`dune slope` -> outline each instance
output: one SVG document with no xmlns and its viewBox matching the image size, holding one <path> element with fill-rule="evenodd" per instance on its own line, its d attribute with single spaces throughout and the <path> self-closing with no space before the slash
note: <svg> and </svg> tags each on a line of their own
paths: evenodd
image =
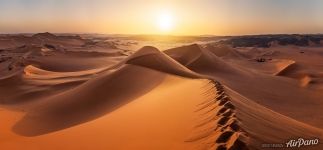
<svg viewBox="0 0 323 150">
<path fill-rule="evenodd" d="M 3 120 L 0 130 L 0 149 L 98 149 L 114 149 L 119 150 L 134 149 L 206 150 L 210 149 L 227 150 L 265 149 L 264 144 L 277 144 L 284 147 L 287 141 L 301 137 L 305 139 L 323 138 L 322 110 L 323 106 L 321 84 L 322 72 L 318 71 L 321 66 L 318 62 L 322 59 L 318 50 L 311 49 L 303 53 L 291 51 L 287 48 L 253 49 L 243 50 L 226 46 L 222 47 L 193 44 L 161 51 L 151 46 L 145 46 L 127 57 L 121 54 L 122 50 L 105 43 L 96 42 L 76 36 L 59 36 L 48 33 L 42 33 L 30 37 L 22 36 L 12 36 L 3 39 L 12 39 L 12 43 L 2 45 L 5 50 L 1 51 L 0 74 L 0 116 Z M 312 150 L 322 149 L 323 144 L 304 147 Z M 312 63 L 308 57 L 313 57 Z"/>
</svg>

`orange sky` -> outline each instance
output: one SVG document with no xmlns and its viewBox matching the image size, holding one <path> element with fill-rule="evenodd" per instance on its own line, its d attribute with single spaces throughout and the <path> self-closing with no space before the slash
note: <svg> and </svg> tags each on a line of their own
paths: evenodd
<svg viewBox="0 0 323 150">
<path fill-rule="evenodd" d="M 323 8 L 323 1 L 319 0 L 212 0 L 140 0 L 54 0 L 2 0 L 0 3 L 1 14 L 0 15 L 0 33 L 41 32 L 90 33 L 127 34 L 163 34 L 186 35 L 231 35 L 250 34 L 281 33 L 323 33 Z M 160 17 L 166 12 L 171 18 L 171 27 L 166 30 L 161 28 Z"/>
</svg>

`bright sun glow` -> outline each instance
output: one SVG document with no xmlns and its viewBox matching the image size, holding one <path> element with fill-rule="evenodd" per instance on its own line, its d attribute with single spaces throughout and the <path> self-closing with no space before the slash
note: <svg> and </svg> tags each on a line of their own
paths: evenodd
<svg viewBox="0 0 323 150">
<path fill-rule="evenodd" d="M 174 19 L 172 14 L 169 12 L 162 12 L 162 14 L 161 12 L 157 18 L 157 25 L 159 29 L 163 32 L 168 32 L 172 30 L 174 26 L 174 22 L 173 18 Z"/>
</svg>

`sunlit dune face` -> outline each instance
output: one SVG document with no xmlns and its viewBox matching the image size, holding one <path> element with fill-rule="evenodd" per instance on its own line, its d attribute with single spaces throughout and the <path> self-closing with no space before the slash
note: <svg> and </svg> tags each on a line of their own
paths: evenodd
<svg viewBox="0 0 323 150">
<path fill-rule="evenodd" d="M 173 14 L 170 13 L 172 12 L 165 11 L 163 12 L 161 12 L 157 17 L 156 23 L 158 28 L 161 32 L 169 32 L 173 29 L 174 25 L 174 18 Z"/>
</svg>

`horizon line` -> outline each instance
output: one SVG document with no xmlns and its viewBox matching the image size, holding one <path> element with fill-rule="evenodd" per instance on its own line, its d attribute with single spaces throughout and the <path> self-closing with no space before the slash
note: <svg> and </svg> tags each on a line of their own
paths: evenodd
<svg viewBox="0 0 323 150">
<path fill-rule="evenodd" d="M 207 34 L 196 34 L 192 35 L 186 34 L 153 34 L 143 33 L 139 34 L 135 33 L 127 33 L 129 34 L 123 33 L 105 33 L 87 32 L 50 32 L 46 31 L 44 32 L 0 32 L 0 35 L 31 35 L 42 33 L 49 33 L 58 35 L 62 34 L 77 35 L 87 35 L 85 34 L 92 35 L 90 34 L 96 35 L 94 34 L 101 35 L 113 35 L 117 36 L 118 35 L 123 36 L 121 35 L 134 36 L 173 36 L 175 37 L 188 36 L 186 37 L 190 36 L 194 37 L 198 36 L 211 37 L 221 37 L 240 36 L 251 36 L 270 35 L 323 35 L 323 31 L 322 33 L 274 33 L 248 34 L 239 34 L 225 35 Z"/>
</svg>

